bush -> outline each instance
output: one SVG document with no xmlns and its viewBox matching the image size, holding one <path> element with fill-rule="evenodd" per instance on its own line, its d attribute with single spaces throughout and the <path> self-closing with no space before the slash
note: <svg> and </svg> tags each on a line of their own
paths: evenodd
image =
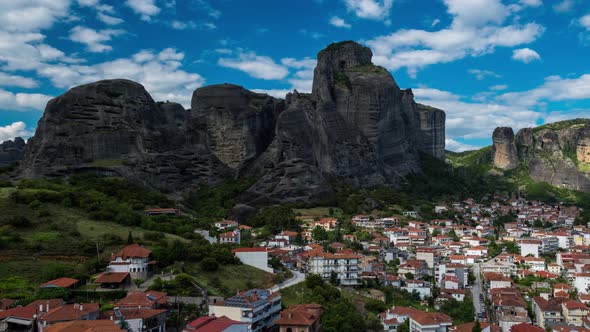
<svg viewBox="0 0 590 332">
<path fill-rule="evenodd" d="M 219 267 L 219 265 L 215 259 L 211 257 L 209 257 L 204 259 L 203 259 L 200 264 L 201 268 L 205 271 L 211 272 L 216 271 Z"/>
</svg>

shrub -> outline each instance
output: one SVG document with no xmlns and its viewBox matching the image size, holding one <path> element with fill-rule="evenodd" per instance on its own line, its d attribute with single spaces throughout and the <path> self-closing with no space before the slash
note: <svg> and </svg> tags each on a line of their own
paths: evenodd
<svg viewBox="0 0 590 332">
<path fill-rule="evenodd" d="M 201 268 L 205 271 L 207 271 L 212 272 L 217 270 L 219 266 L 219 265 L 215 259 L 211 257 L 210 257 L 203 259 L 200 264 Z"/>
</svg>

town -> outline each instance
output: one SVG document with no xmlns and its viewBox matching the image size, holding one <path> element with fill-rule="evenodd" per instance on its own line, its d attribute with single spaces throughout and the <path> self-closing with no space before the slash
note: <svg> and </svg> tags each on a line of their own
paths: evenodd
<svg viewBox="0 0 590 332">
<path fill-rule="evenodd" d="M 374 313 L 371 330 L 426 332 L 481 332 L 590 331 L 590 233 L 590 229 L 580 223 L 578 207 L 531 201 L 521 197 L 493 196 L 480 203 L 472 199 L 433 207 L 436 219 L 425 220 L 419 211 L 402 211 L 396 216 L 355 215 L 345 219 L 337 216 L 312 217 L 303 215 L 297 217 L 302 226 L 300 232 L 285 230 L 268 237 L 260 237 L 256 229 L 232 220 L 221 220 L 213 224 L 211 230 L 194 230 L 209 242 L 230 247 L 232 253 L 241 263 L 272 274 L 283 274 L 283 279 L 273 287 L 238 290 L 230 297 L 208 296 L 206 289 L 199 289 L 198 296 L 172 296 L 163 291 L 161 284 L 178 276 L 164 274 L 161 264 L 154 260 L 150 250 L 136 243 L 131 243 L 112 255 L 106 269 L 90 281 L 97 291 L 120 291 L 122 296 L 107 303 L 87 302 L 69 302 L 64 298 L 43 299 L 22 305 L 19 300 L 0 299 L 0 331 L 21 331 L 64 332 L 83 327 L 85 331 L 166 331 L 166 324 L 171 315 L 177 315 L 179 304 L 193 304 L 193 319 L 187 322 L 183 331 L 321 331 L 322 303 L 286 303 L 290 293 L 303 292 L 323 283 L 353 298 L 362 298 L 366 316 Z M 85 282 L 64 276 L 39 285 L 44 289 L 77 289 Z M 182 215 L 181 211 L 173 208 L 144 210 L 147 215 Z M 189 281 L 185 288 L 199 287 Z M 327 214 L 336 215 L 332 208 Z"/>
</svg>

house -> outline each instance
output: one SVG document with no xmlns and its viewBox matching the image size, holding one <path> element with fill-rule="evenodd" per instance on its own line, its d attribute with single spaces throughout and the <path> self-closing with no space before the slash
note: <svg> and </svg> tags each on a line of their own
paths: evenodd
<svg viewBox="0 0 590 332">
<path fill-rule="evenodd" d="M 409 323 L 409 330 L 413 332 L 447 332 L 452 324 L 452 318 L 443 313 L 433 312 L 424 312 L 420 311 L 410 316 Z"/>
<path fill-rule="evenodd" d="M 323 218 L 318 221 L 313 222 L 312 225 L 312 229 L 319 227 L 323 228 L 327 231 L 334 230 L 336 226 L 338 222 L 339 221 L 335 218 Z"/>
<path fill-rule="evenodd" d="M 582 272 L 580 273 L 575 273 L 573 274 L 574 282 L 574 286 L 579 294 L 587 294 L 589 293 L 590 285 L 590 273 L 586 272 Z"/>
<path fill-rule="evenodd" d="M 79 320 L 96 320 L 99 316 L 99 303 L 85 303 L 83 304 L 67 304 L 55 307 L 50 309 L 42 315 L 38 315 L 37 324 L 39 332 L 44 332 L 46 327 L 58 323 Z"/>
<path fill-rule="evenodd" d="M 455 276 L 449 275 L 445 275 L 445 276 L 443 279 L 443 287 L 441 288 L 448 289 L 459 289 L 459 279 Z"/>
<path fill-rule="evenodd" d="M 166 307 L 167 303 L 167 294 L 162 292 L 154 291 L 137 291 L 135 292 L 129 292 L 127 296 L 115 302 L 115 306 L 122 310 L 127 309 L 143 308 L 156 309 L 162 308 Z"/>
<path fill-rule="evenodd" d="M 240 244 L 241 240 L 240 235 L 240 231 L 241 230 L 237 229 L 235 230 L 223 233 L 219 235 L 219 243 L 224 244 Z"/>
<path fill-rule="evenodd" d="M 407 280 L 406 285 L 401 288 L 411 293 L 415 292 L 414 291 L 418 293 L 421 299 L 426 299 L 426 298 L 431 296 L 431 287 L 430 283 L 427 282 L 422 280 Z"/>
<path fill-rule="evenodd" d="M 248 331 L 256 332 L 266 330 L 274 326 L 274 322 L 279 315 L 281 308 L 281 297 L 279 293 L 273 293 L 265 289 L 252 289 L 238 294 L 220 303 L 209 305 L 209 315 L 217 317 L 226 316 L 233 320 L 248 323 Z"/>
<path fill-rule="evenodd" d="M 532 303 L 532 308 L 535 314 L 536 321 L 539 326 L 544 329 L 549 326 L 549 327 L 564 321 L 562 313 L 561 303 L 568 300 L 564 298 L 555 298 L 547 300 L 539 296 L 534 296 Z"/>
<path fill-rule="evenodd" d="M 582 319 L 586 317 L 590 313 L 590 309 L 583 303 L 573 300 L 567 300 L 562 303 L 562 312 L 565 322 L 569 325 L 582 326 Z"/>
<path fill-rule="evenodd" d="M 101 288 L 123 288 L 131 284 L 131 280 L 129 272 L 103 272 L 95 279 L 95 283 L 99 283 Z"/>
<path fill-rule="evenodd" d="M 468 322 L 470 323 L 466 323 L 458 325 L 453 326 L 449 328 L 449 332 L 472 332 L 474 325 L 475 327 L 475 322 Z M 485 322 L 480 322 L 481 332 L 499 332 L 500 330 L 499 326 L 495 325 Z"/>
<path fill-rule="evenodd" d="M 529 255 L 531 255 L 538 258 L 539 256 L 540 248 L 542 243 L 541 240 L 537 239 L 524 239 L 518 241 L 518 244 L 520 248 L 520 254 L 525 257 Z"/>
<path fill-rule="evenodd" d="M 322 310 L 320 305 L 316 304 L 300 304 L 281 311 L 279 317 L 275 322 L 280 332 L 320 332 L 320 321 Z"/>
<path fill-rule="evenodd" d="M 239 224 L 237 221 L 229 220 L 224 220 L 214 223 L 214 226 L 219 230 L 225 230 L 231 228 L 235 228 L 239 226 Z"/>
<path fill-rule="evenodd" d="M 17 307 L 0 312 L 0 331 L 33 331 L 34 327 L 35 319 L 37 312 L 38 308 L 26 306 L 28 307 Z"/>
<path fill-rule="evenodd" d="M 42 288 L 72 288 L 78 284 L 80 280 L 69 278 L 65 278 L 65 277 L 49 281 L 40 285 L 39 287 Z"/>
<path fill-rule="evenodd" d="M 524 257 L 524 264 L 529 267 L 530 272 L 531 271 L 545 271 L 545 262 L 543 258 L 529 257 Z"/>
<path fill-rule="evenodd" d="M 268 266 L 268 248 L 258 247 L 256 248 L 238 248 L 232 249 L 232 253 L 238 258 L 239 258 L 242 263 L 256 268 L 270 273 L 274 272 L 273 268 Z"/>
<path fill-rule="evenodd" d="M 324 280 L 328 280 L 333 272 L 335 272 L 341 286 L 356 286 L 360 284 L 359 279 L 360 269 L 359 265 L 360 261 L 360 256 L 351 251 L 341 251 L 334 254 L 325 252 L 320 248 L 308 251 L 303 253 L 299 256 L 302 261 L 304 268 L 308 273 L 312 273 L 320 275 Z"/>
<path fill-rule="evenodd" d="M 0 312 L 3 311 L 4 311 L 12 307 L 16 302 L 16 301 L 11 299 L 3 298 L 4 299 L 0 299 Z"/>
<path fill-rule="evenodd" d="M 140 279 L 147 280 L 153 275 L 156 262 L 151 260 L 151 251 L 137 244 L 132 244 L 125 247 L 120 251 L 112 256 L 109 264 L 106 270 L 107 272 L 122 273 L 129 273 L 132 279 Z"/>
<path fill-rule="evenodd" d="M 116 307 L 112 310 L 101 312 L 101 318 L 113 320 L 117 325 L 124 321 L 128 324 L 130 332 L 166 332 L 167 309 L 135 308 L 131 308 L 123 309 Z"/>
<path fill-rule="evenodd" d="M 227 317 L 223 316 L 218 318 L 214 316 L 206 316 L 204 317 L 200 317 L 186 325 L 182 332 L 248 332 L 248 323 L 232 320 Z"/>
<path fill-rule="evenodd" d="M 545 330 L 528 323 L 523 322 L 518 324 L 514 325 L 510 328 L 510 332 L 545 332 Z"/>
<path fill-rule="evenodd" d="M 417 248 L 416 251 L 416 258 L 417 260 L 421 260 L 426 262 L 428 268 L 430 269 L 434 268 L 435 260 L 435 249 L 433 248 Z"/>
<path fill-rule="evenodd" d="M 120 325 L 109 319 L 104 319 L 102 320 L 79 320 L 71 321 L 67 322 L 57 323 L 46 328 L 43 332 L 121 332 L 126 331 Z"/>
<path fill-rule="evenodd" d="M 489 289 L 493 289 L 500 288 L 498 289 L 506 288 L 510 288 L 512 284 L 512 279 L 505 276 L 499 273 L 491 272 L 488 272 L 484 273 L 484 279 L 488 282 L 489 286 Z"/>
<path fill-rule="evenodd" d="M 396 331 L 399 324 L 403 323 L 404 321 L 409 320 L 410 316 L 420 312 L 419 310 L 411 307 L 395 306 L 379 314 L 379 317 L 384 327 L 384 331 Z"/>
<path fill-rule="evenodd" d="M 563 283 L 558 283 L 553 286 L 553 295 L 554 297 L 558 297 L 558 294 L 561 295 L 564 293 L 567 295 L 564 297 L 568 297 L 571 289 L 571 286 L 568 285 Z"/>
</svg>

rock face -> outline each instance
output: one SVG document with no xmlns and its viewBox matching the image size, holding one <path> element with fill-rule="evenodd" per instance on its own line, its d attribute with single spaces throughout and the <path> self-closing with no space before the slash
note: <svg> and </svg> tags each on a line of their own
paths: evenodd
<svg viewBox="0 0 590 332">
<path fill-rule="evenodd" d="M 24 154 L 24 150 L 26 145 L 25 141 L 20 137 L 15 137 L 14 141 L 10 140 L 5 141 L 0 144 L 0 167 L 13 165 L 22 159 Z"/>
<path fill-rule="evenodd" d="M 107 80 L 77 87 L 50 101 L 33 137 L 28 145 L 21 166 L 22 176 L 65 175 L 78 172 L 92 172 L 121 175 L 160 188 L 180 192 L 197 183 L 214 183 L 226 177 L 251 176 L 258 178 L 257 182 L 243 194 L 242 202 L 253 205 L 292 202 L 304 202 L 329 194 L 332 190 L 329 183 L 333 180 L 359 186 L 394 185 L 406 174 L 420 171 L 419 152 L 425 153 L 444 160 L 444 111 L 416 104 L 411 90 L 401 90 L 387 70 L 371 63 L 372 54 L 369 49 L 353 42 L 343 42 L 330 45 L 319 53 L 311 94 L 290 93 L 284 100 L 253 92 L 232 84 L 213 85 L 197 89 L 193 94 L 190 112 L 177 103 L 155 103 L 141 85 L 127 80 Z"/>
<path fill-rule="evenodd" d="M 492 150 L 493 158 L 493 163 L 495 167 L 505 170 L 517 168 L 519 160 L 514 139 L 514 133 L 511 127 L 497 127 L 493 133 L 493 146 Z"/>
<path fill-rule="evenodd" d="M 522 165 L 526 166 L 530 177 L 535 180 L 547 182 L 558 187 L 590 192 L 590 120 L 579 119 L 566 122 L 552 124 L 535 128 L 523 128 L 517 133 L 515 142 L 516 156 L 515 162 L 507 163 L 512 167 Z M 494 149 L 496 145 L 496 135 L 505 138 L 497 141 L 508 142 L 512 129 L 498 128 L 494 132 Z M 496 163 L 496 158 L 494 158 L 494 166 L 501 168 Z M 505 160 L 502 154 L 500 159 Z M 501 146 L 507 146 L 502 142 Z"/>
</svg>

